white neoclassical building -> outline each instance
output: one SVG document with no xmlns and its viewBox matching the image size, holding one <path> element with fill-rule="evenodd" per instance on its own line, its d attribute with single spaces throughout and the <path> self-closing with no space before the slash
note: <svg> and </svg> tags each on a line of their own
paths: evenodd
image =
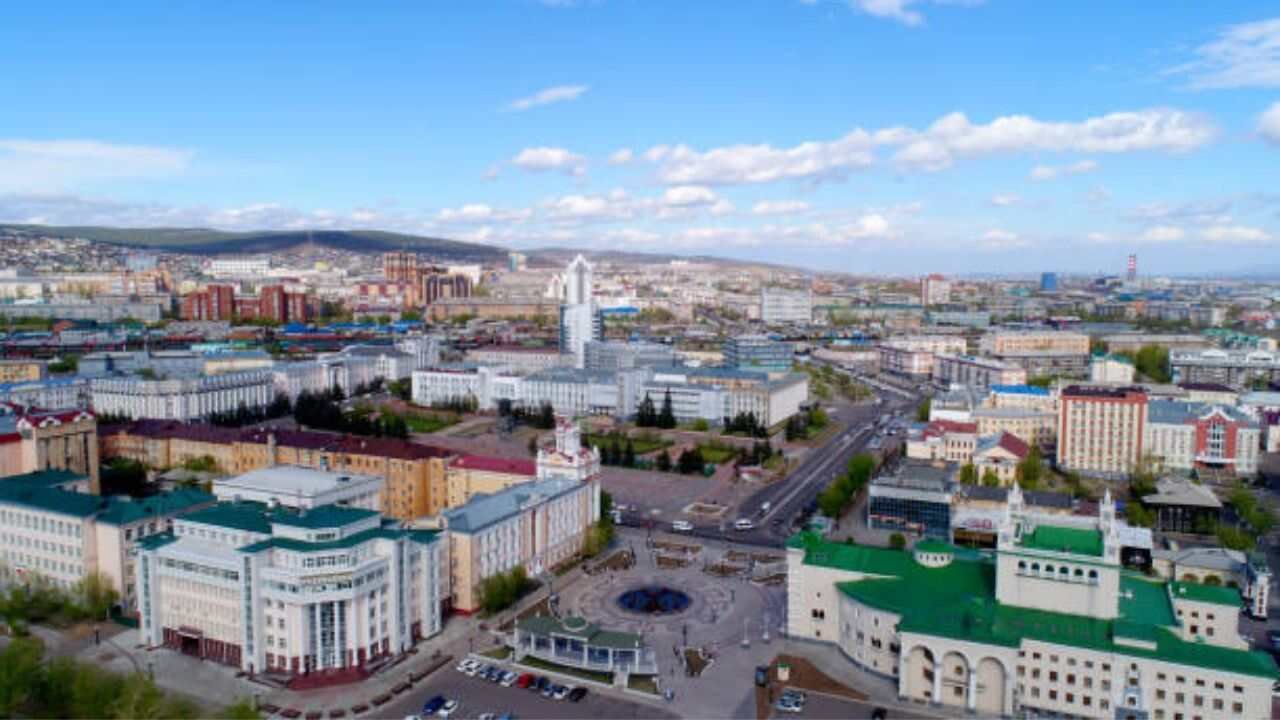
<svg viewBox="0 0 1280 720">
<path fill-rule="evenodd" d="M 969 712 L 982 716 L 1072 717 L 1147 720 L 1269 717 L 1277 667 L 1268 653 L 1251 650 L 1236 628 L 1243 600 L 1238 589 L 1152 578 L 1121 568 L 1119 529 L 1110 497 L 1105 498 L 1098 517 L 1044 516 L 1026 511 L 1016 485 L 1004 512 L 994 553 L 977 553 L 937 541 L 922 541 L 909 551 L 831 543 L 806 532 L 788 541 L 788 630 L 791 637 L 833 643 L 856 665 L 896 680 L 902 699 L 941 707 L 946 714 Z"/>
<path fill-rule="evenodd" d="M 151 647 L 163 646 L 255 673 L 267 672 L 289 678 L 305 675 L 351 679 L 360 676 L 371 663 L 406 652 L 417 640 L 435 635 L 441 630 L 442 583 L 447 577 L 447 552 L 436 531 L 407 529 L 371 510 L 333 505 L 296 509 L 244 501 L 224 503 L 175 519 L 172 532 L 145 539 L 138 548 L 136 581 L 141 637 Z"/>
<path fill-rule="evenodd" d="M 204 375 L 171 379 L 150 379 L 139 377 L 113 378 L 99 378 L 88 381 L 93 410 L 100 414 L 120 415 L 132 419 L 155 419 L 189 421 L 204 419 L 218 412 L 234 412 L 242 405 L 251 410 L 264 408 L 276 397 L 271 370 L 253 370 L 208 376 Z"/>
</svg>

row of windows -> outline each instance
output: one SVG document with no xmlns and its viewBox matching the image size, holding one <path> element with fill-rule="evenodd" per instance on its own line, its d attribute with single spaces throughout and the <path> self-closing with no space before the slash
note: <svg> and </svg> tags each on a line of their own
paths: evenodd
<svg viewBox="0 0 1280 720">
<path fill-rule="evenodd" d="M 7 526 L 28 529 L 68 537 L 81 537 L 83 530 L 82 523 L 53 519 L 43 514 L 31 513 L 5 509 L 0 509 L 0 522 Z"/>
</svg>

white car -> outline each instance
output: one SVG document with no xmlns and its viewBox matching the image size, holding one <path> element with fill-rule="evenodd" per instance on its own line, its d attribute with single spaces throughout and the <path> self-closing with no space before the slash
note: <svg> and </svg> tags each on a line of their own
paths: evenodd
<svg viewBox="0 0 1280 720">
<path fill-rule="evenodd" d="M 459 700 L 451 699 L 445 702 L 438 712 L 438 716 L 442 718 L 447 718 L 456 713 L 459 707 Z"/>
<path fill-rule="evenodd" d="M 693 525 L 689 521 L 683 520 L 677 520 L 672 522 L 672 530 L 679 532 L 688 532 L 693 530 Z"/>
<path fill-rule="evenodd" d="M 740 531 L 746 531 L 754 529 L 754 523 L 752 520 L 745 518 L 741 518 L 734 522 L 734 529 Z"/>
<path fill-rule="evenodd" d="M 504 687 L 512 687 L 515 683 L 519 675 L 511 671 L 504 671 L 499 684 Z"/>
<path fill-rule="evenodd" d="M 456 667 L 457 671 L 472 677 L 479 667 L 479 662 L 473 659 L 468 658 L 460 662 Z"/>
</svg>

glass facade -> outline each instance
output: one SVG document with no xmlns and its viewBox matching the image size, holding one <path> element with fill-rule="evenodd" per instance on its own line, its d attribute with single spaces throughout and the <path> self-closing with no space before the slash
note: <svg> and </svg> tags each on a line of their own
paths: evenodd
<svg viewBox="0 0 1280 720">
<path fill-rule="evenodd" d="M 873 528 L 906 532 L 946 540 L 950 538 L 950 505 L 946 503 L 896 497 L 874 496 L 869 500 L 868 523 Z"/>
</svg>

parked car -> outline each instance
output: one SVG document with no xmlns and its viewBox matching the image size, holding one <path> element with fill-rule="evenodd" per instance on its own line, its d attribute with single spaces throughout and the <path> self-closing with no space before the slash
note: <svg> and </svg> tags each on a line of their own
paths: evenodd
<svg viewBox="0 0 1280 720">
<path fill-rule="evenodd" d="M 568 696 L 568 700 L 572 702 L 579 702 L 584 699 L 588 692 L 586 688 L 580 686 L 576 686 L 569 691 Z"/>
<path fill-rule="evenodd" d="M 784 697 L 777 699 L 774 705 L 775 709 L 782 712 L 799 713 L 803 709 L 801 704 L 794 700 Z"/>
<path fill-rule="evenodd" d="M 446 702 L 446 698 L 442 695 L 436 695 L 425 702 L 422 708 L 422 717 L 428 717 L 435 715 Z"/>
<path fill-rule="evenodd" d="M 569 690 L 566 686 L 560 685 L 553 686 L 553 697 L 557 700 L 564 700 L 568 697 Z"/>
<path fill-rule="evenodd" d="M 887 717 L 887 711 L 883 706 L 874 708 L 871 716 L 872 720 L 885 720 Z"/>
<path fill-rule="evenodd" d="M 540 692 L 551 685 L 551 681 L 545 676 L 537 676 L 535 681 L 530 685 L 530 689 Z"/>
<path fill-rule="evenodd" d="M 459 663 L 456 669 L 460 672 L 469 676 L 473 676 L 479 668 L 480 664 L 478 661 L 468 658 Z"/>
<path fill-rule="evenodd" d="M 688 532 L 693 530 L 693 526 L 691 522 L 684 520 L 677 520 L 672 522 L 672 530 L 678 532 Z"/>
<path fill-rule="evenodd" d="M 517 674 L 511 671 L 504 671 L 500 683 L 504 687 L 510 687 L 514 685 L 517 679 Z"/>
<path fill-rule="evenodd" d="M 541 691 L 540 693 L 542 697 L 548 699 L 552 699 L 554 695 L 555 689 L 555 685 L 548 683 Z"/>
<path fill-rule="evenodd" d="M 734 522 L 734 529 L 740 531 L 746 531 L 754 529 L 754 522 L 747 518 L 740 518 Z"/>
<path fill-rule="evenodd" d="M 459 701 L 455 699 L 448 699 L 436 714 L 442 718 L 448 718 L 459 710 Z"/>
<path fill-rule="evenodd" d="M 516 684 L 518 688 L 527 689 L 533 681 L 534 683 L 535 677 L 532 673 L 523 673 L 518 678 Z"/>
</svg>

